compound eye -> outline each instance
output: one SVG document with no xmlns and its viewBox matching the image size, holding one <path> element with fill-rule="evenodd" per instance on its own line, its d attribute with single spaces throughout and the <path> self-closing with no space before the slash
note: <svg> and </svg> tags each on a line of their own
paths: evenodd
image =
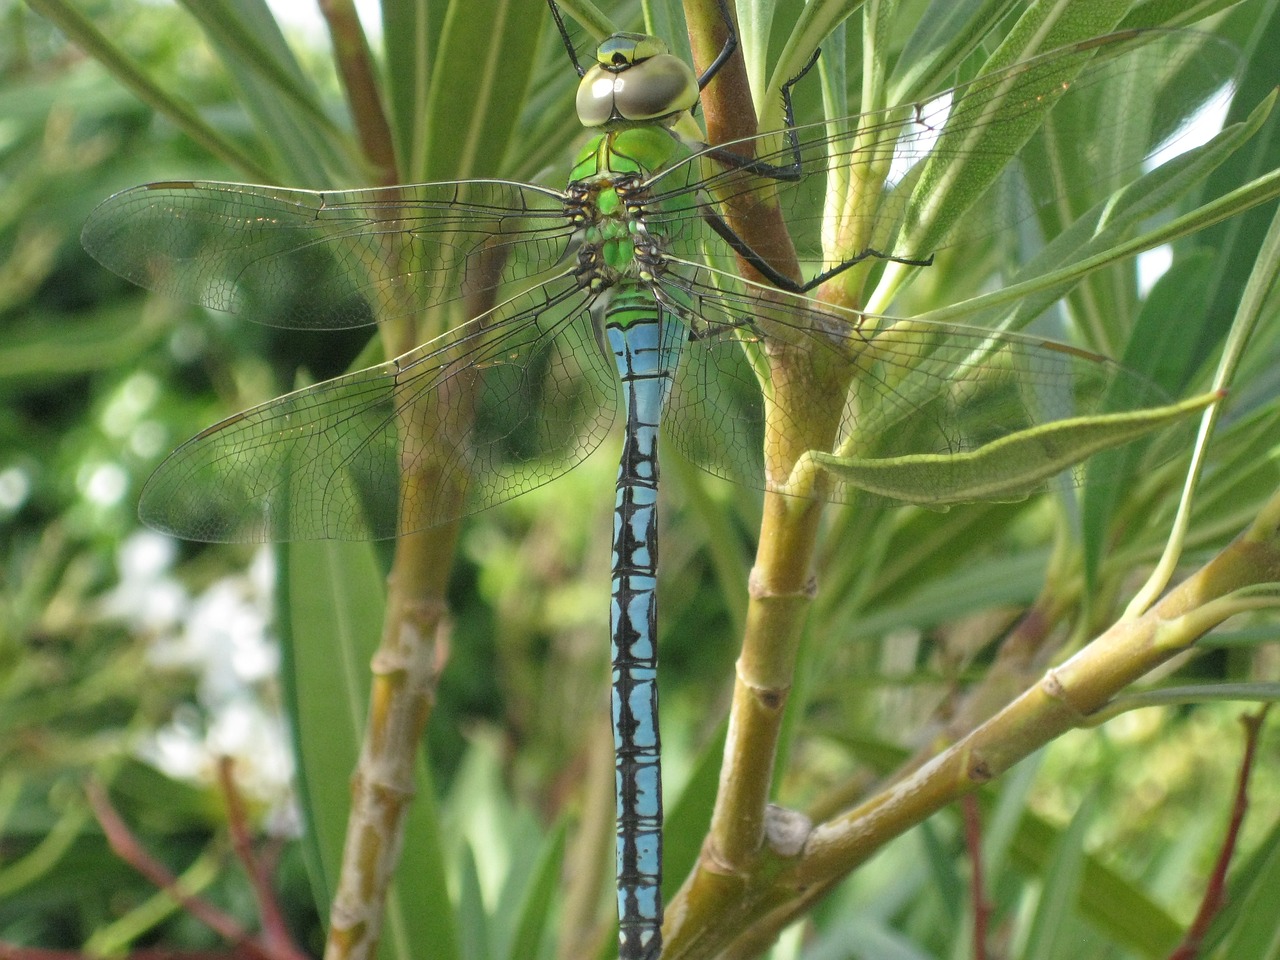
<svg viewBox="0 0 1280 960">
<path fill-rule="evenodd" d="M 677 57 L 664 53 L 631 64 L 622 70 L 615 70 L 598 63 L 587 70 L 579 86 L 576 103 L 580 120 L 586 127 L 597 127 L 616 120 L 635 121 L 655 120 L 690 110 L 698 100 L 697 80 L 690 67 Z"/>
<path fill-rule="evenodd" d="M 637 121 L 655 119 L 691 109 L 698 100 L 697 80 L 689 66 L 675 56 L 664 53 L 634 64 L 618 76 L 619 83 L 614 92 L 617 113 L 627 120 Z"/>
</svg>

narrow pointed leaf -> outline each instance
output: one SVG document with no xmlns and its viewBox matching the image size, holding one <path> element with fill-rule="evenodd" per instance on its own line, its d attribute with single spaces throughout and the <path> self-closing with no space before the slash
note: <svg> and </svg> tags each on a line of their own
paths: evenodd
<svg viewBox="0 0 1280 960">
<path fill-rule="evenodd" d="M 203 1 L 184 4 L 191 15 L 198 20 L 205 31 L 223 49 L 234 52 L 245 65 L 259 71 L 263 78 L 307 118 L 326 137 L 340 136 L 340 132 L 324 109 L 315 89 L 307 80 L 278 30 L 251 28 L 240 14 L 250 12 L 241 5 Z M 265 11 L 254 9 L 260 20 L 253 26 L 260 28 L 267 25 L 263 16 Z"/>
<path fill-rule="evenodd" d="M 501 0 L 487 6 L 486 16 L 476 16 L 473 4 L 455 3 L 450 6 L 427 91 L 423 167 L 409 170 L 415 179 L 424 174 L 427 179 L 450 179 L 497 174 L 528 93 L 545 6 L 516 0 Z"/>
<path fill-rule="evenodd" d="M 543 847 L 515 919 L 514 932 L 507 955 L 512 960 L 519 960 L 538 956 L 544 933 L 549 923 L 565 855 L 566 827 L 563 820 Z"/>
<path fill-rule="evenodd" d="M 1085 836 L 1095 805 L 1091 795 L 1084 800 L 1066 831 L 1062 833 L 1043 881 L 1039 902 L 1023 956 L 1031 960 L 1048 960 L 1055 955 L 1072 916 L 1075 912 L 1086 865 Z"/>
<path fill-rule="evenodd" d="M 879 459 L 846 458 L 819 452 L 810 455 L 819 467 L 840 481 L 898 501 L 934 507 L 978 500 L 1015 500 L 1025 498 L 1049 478 L 1093 454 L 1133 440 L 1192 415 L 1219 399 L 1218 394 L 1204 394 L 1176 404 L 1131 412 L 1064 419 L 1009 435 L 966 453 L 950 455 L 921 454 Z"/>
<path fill-rule="evenodd" d="M 114 77 L 127 87 L 144 103 L 166 117 L 203 149 L 256 179 L 270 179 L 265 167 L 201 118 L 190 106 L 175 97 L 173 93 L 154 81 L 130 59 L 84 15 L 71 4 L 57 0 L 29 0 L 29 6 L 50 20 L 89 55 L 100 62 Z"/>
</svg>

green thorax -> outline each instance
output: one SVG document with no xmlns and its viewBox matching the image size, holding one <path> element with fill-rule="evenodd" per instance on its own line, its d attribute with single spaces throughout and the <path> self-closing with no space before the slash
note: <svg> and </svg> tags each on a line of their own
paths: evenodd
<svg viewBox="0 0 1280 960">
<path fill-rule="evenodd" d="M 683 155 L 686 149 L 671 131 L 659 125 L 643 125 L 607 132 L 589 141 L 583 148 L 576 159 L 571 176 L 571 181 L 590 181 L 626 175 L 648 177 L 660 171 L 679 155 Z"/>
<path fill-rule="evenodd" d="M 585 226 L 584 241 L 597 247 L 605 264 L 613 271 L 626 275 L 634 273 L 635 233 L 648 229 L 640 216 L 629 210 L 616 187 L 623 181 L 634 191 L 637 181 L 643 181 L 689 152 L 682 142 L 665 127 L 656 124 L 635 126 L 606 132 L 588 142 L 577 155 L 570 182 L 586 187 L 594 213 Z"/>
</svg>

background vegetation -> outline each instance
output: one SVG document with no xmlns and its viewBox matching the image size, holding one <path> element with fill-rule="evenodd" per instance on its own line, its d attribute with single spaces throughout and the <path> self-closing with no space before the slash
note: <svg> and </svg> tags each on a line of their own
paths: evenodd
<svg viewBox="0 0 1280 960">
<path fill-rule="evenodd" d="M 171 447 L 220 417 L 373 357 L 367 331 L 319 335 L 250 325 L 146 295 L 100 269 L 78 248 L 79 228 L 96 202 L 122 187 L 163 178 L 251 179 L 300 186 L 360 186 L 380 179 L 360 141 L 327 44 L 278 32 L 269 12 L 248 0 L 174 6 L 112 2 L 23 5 L 0 0 L 0 390 L 0 519 L 4 523 L 0 658 L 0 950 L 226 950 L 234 928 L 215 932 L 112 853 L 85 786 L 99 783 L 134 837 L 206 904 L 253 933 L 264 898 L 303 950 L 318 955 L 372 651 L 380 628 L 386 549 L 362 543 L 271 549 L 172 543 L 139 528 L 133 510 L 142 481 Z M 448 651 L 384 952 L 417 957 L 590 956 L 609 949 L 612 795 L 606 699 L 611 456 L 601 453 L 555 483 L 465 522 L 449 589 Z M 1112 620 L 1165 542 L 1178 491 L 1172 469 L 1083 547 L 1059 499 L 873 515 L 834 510 L 827 524 L 774 796 L 785 807 L 823 811 L 857 799 L 913 752 L 953 736 L 1024 612 L 1061 625 L 1010 682 L 1015 690 Z M 993 956 L 1168 956 L 1195 914 L 1221 850 L 1244 746 L 1236 702 L 1210 702 L 1234 685 L 1280 680 L 1273 615 L 1236 618 L 1151 682 L 1165 701 L 1062 738 L 981 792 L 982 846 Z M 416 25 L 411 6 L 386 2 L 383 87 L 406 180 L 501 174 L 558 183 L 578 132 L 571 116 L 573 77 L 540 3 L 495 5 L 491 22 L 466 3 L 433 6 Z M 694 862 L 712 801 L 760 510 L 759 496 L 665 460 L 662 693 L 672 886 Z M 939 957 L 968 955 L 972 864 L 961 811 L 948 809 L 886 847 L 775 947 L 777 957 Z M 1102 315 L 1116 356 L 1152 314 L 1195 347 L 1193 383 L 1204 386 L 1275 208 L 1269 207 L 1179 242 L 1164 282 L 1140 293 L 1131 259 L 1108 268 L 1070 301 L 1075 334 Z M 1242 530 L 1276 488 L 1277 324 L 1269 303 L 1246 356 L 1187 538 L 1185 568 L 1196 568 Z M 1276 956 L 1280 927 L 1267 897 L 1280 881 L 1280 760 L 1274 718 L 1263 729 L 1247 817 L 1227 888 L 1233 896 L 1207 941 L 1224 958 Z M 1135 17 L 1214 29 L 1244 51 L 1244 76 L 1232 120 L 1246 116 L 1274 83 L 1280 24 L 1273 2 L 1136 5 Z M 1280 166 L 1274 117 L 1199 190 L 1214 197 Z M 947 302 L 980 284 L 969 249 L 944 254 L 915 308 Z M 745 32 L 772 57 L 803 5 L 740 3 Z M 257 837 L 254 862 L 273 867 L 266 898 L 238 863 L 229 820 Z M 902 2 L 883 41 L 896 58 L 929 5 Z M 89 55 L 46 18 L 62 11 L 102 38 Z M 680 9 L 653 4 L 652 29 L 684 45 Z M 289 735 L 312 744 L 299 780 L 289 779 Z M 616 23 L 639 26 L 637 8 L 607 5 Z M 236 757 L 233 792 L 218 775 L 220 755 Z M 966 4 L 967 22 L 996 23 L 990 8 Z M 283 637 L 283 686 L 276 685 L 277 637 Z"/>
</svg>

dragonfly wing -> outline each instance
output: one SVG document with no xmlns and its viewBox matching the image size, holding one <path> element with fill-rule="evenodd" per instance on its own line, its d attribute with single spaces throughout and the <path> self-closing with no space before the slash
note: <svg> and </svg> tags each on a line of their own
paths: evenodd
<svg viewBox="0 0 1280 960">
<path fill-rule="evenodd" d="M 886 257 L 920 261 L 955 243 L 990 236 L 1052 204 L 1080 213 L 1138 174 L 1151 156 L 1192 134 L 1188 120 L 1228 88 L 1240 58 L 1231 46 L 1210 36 L 1187 31 L 1129 30 L 1077 43 L 989 73 L 934 96 L 882 110 L 795 128 L 801 151 L 797 183 L 779 183 L 753 176 L 715 159 L 727 152 L 784 167 L 795 161 L 792 150 L 777 132 L 706 149 L 654 176 L 649 185 L 656 200 L 651 220 L 668 221 L 667 232 L 679 236 L 679 223 L 697 217 L 706 204 L 735 223 L 751 219 L 760 207 L 781 204 L 802 262 L 814 267 L 875 252 Z M 1045 161 L 1041 136 L 1079 146 L 1069 171 L 1087 182 L 1064 182 L 1064 171 Z M 1116 115 L 1117 91 L 1138 84 L 1151 93 L 1139 101 L 1148 108 L 1144 116 Z M 672 250 L 684 256 L 697 247 L 699 231 L 693 231 Z"/>
<path fill-rule="evenodd" d="M 160 465 L 143 490 L 140 512 L 147 524 L 189 539 L 210 541 L 386 538 L 435 526 L 502 501 L 555 478 L 588 456 L 608 431 L 616 411 L 616 378 L 597 344 L 590 315 L 591 295 L 567 274 L 504 302 L 493 310 L 392 361 L 306 388 L 232 416 L 184 444 Z"/>
<path fill-rule="evenodd" d="M 818 453 L 870 461 L 921 455 L 941 458 L 943 463 L 930 463 L 931 489 L 913 501 L 943 504 L 965 499 L 963 491 L 973 487 L 973 464 L 956 463 L 949 476 L 946 457 L 969 453 L 1012 434 L 1071 419 L 1167 404 L 1165 392 L 1144 378 L 1103 357 L 1059 343 L 1016 333 L 867 315 L 748 283 L 709 267 L 687 264 L 662 279 L 663 297 L 690 322 L 692 333 L 675 381 L 666 431 L 682 453 L 714 474 L 760 488 L 846 502 L 861 494 L 859 488 L 836 479 L 814 490 L 787 487 L 788 477 L 766 476 L 765 453 L 773 463 L 780 454 L 764 446 L 781 438 L 814 435 L 814 424 L 834 424 Z M 807 386 L 780 388 L 772 379 L 784 366 L 792 380 L 810 380 Z M 1000 470 L 1000 462 L 983 462 L 978 469 Z M 1053 451 L 1045 449 L 1042 462 L 1052 466 Z M 766 437 L 766 412 L 774 421 Z"/>
<path fill-rule="evenodd" d="M 512 181 L 479 180 L 340 191 L 314 191 L 229 183 L 182 181 L 147 184 L 113 195 L 95 209 L 82 231 L 82 241 L 88 252 L 107 268 L 133 282 L 172 297 L 281 327 L 333 329 L 358 326 L 420 311 L 426 307 L 546 271 L 561 255 L 572 231 L 564 218 L 562 193 Z"/>
</svg>

